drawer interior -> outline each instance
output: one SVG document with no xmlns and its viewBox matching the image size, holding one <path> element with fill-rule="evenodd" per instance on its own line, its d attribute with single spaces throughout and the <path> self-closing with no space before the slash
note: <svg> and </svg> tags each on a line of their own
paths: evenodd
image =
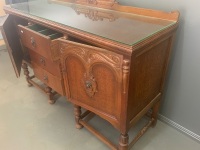
<svg viewBox="0 0 200 150">
<path fill-rule="evenodd" d="M 28 26 L 28 28 L 41 34 L 47 36 L 49 36 L 51 40 L 52 40 L 63 37 L 63 34 L 51 29 L 45 27 L 37 24 L 32 25 Z M 88 45 L 93 46 L 95 46 L 91 44 L 82 40 L 76 38 L 71 36 L 70 37 L 69 35 L 67 40 L 79 43 Z"/>
<path fill-rule="evenodd" d="M 53 40 L 57 38 L 59 38 L 63 36 L 63 34 L 51 29 L 49 29 L 43 26 L 37 24 L 33 24 L 35 25 L 28 26 L 28 28 L 41 34 L 47 36 L 49 36 L 51 40 Z"/>
<path fill-rule="evenodd" d="M 46 28 L 40 25 L 34 24 L 35 25 L 31 25 L 26 28 L 28 28 L 32 30 L 37 32 L 40 31 L 47 29 Z"/>
</svg>

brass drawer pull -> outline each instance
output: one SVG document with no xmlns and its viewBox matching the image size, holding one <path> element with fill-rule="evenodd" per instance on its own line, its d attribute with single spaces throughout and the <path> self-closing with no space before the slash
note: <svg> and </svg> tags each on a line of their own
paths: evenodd
<svg viewBox="0 0 200 150">
<path fill-rule="evenodd" d="M 35 48 L 36 47 L 36 43 L 34 38 L 32 36 L 30 40 L 31 41 L 31 45 Z"/>
<path fill-rule="evenodd" d="M 45 75 L 44 74 L 43 79 L 45 82 L 48 82 L 48 77 L 49 76 Z"/>
<path fill-rule="evenodd" d="M 45 66 L 45 59 L 41 57 L 40 59 L 40 63 L 44 66 Z"/>
</svg>

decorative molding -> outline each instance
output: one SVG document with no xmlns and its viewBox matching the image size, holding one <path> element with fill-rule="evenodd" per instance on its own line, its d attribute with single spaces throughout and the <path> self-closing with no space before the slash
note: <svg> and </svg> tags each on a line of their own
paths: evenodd
<svg viewBox="0 0 200 150">
<path fill-rule="evenodd" d="M 115 1 L 117 0 L 76 0 L 76 3 L 89 5 L 98 6 L 105 6 L 110 7 L 114 5 L 115 4 L 119 4 Z"/>
<path fill-rule="evenodd" d="M 87 3 L 96 5 L 97 4 L 97 0 L 87 0 Z"/>
<path fill-rule="evenodd" d="M 199 143 L 200 141 L 200 135 L 198 135 L 195 133 L 189 130 L 173 121 L 164 116 L 160 114 L 159 114 L 158 118 L 160 119 L 158 120 L 162 120 L 161 121 L 166 123 L 167 124 L 171 126 L 179 131 L 180 131 L 185 134 L 198 141 Z"/>
<path fill-rule="evenodd" d="M 90 19 L 94 21 L 103 21 L 105 19 L 109 20 L 111 22 L 115 21 L 117 18 L 118 17 L 114 15 L 114 14 L 102 11 L 98 11 L 94 9 L 85 8 L 77 7 L 73 7 L 74 11 L 79 15 L 81 14 L 85 15 L 85 17 Z"/>
<path fill-rule="evenodd" d="M 130 61 L 128 60 L 124 60 L 123 63 L 123 93 L 125 94 L 127 92 L 128 84 L 128 79 L 130 67 Z"/>
<path fill-rule="evenodd" d="M 62 55 L 62 57 L 66 57 L 70 54 L 73 54 L 79 57 L 86 62 L 88 63 L 86 64 L 90 66 L 90 65 L 95 63 L 96 62 L 103 62 L 110 65 L 116 69 L 120 68 L 122 63 L 122 57 L 121 59 L 120 55 L 110 52 L 105 53 L 101 51 L 94 49 L 99 49 L 95 47 L 89 47 L 91 48 L 81 45 L 83 46 L 79 46 L 76 44 L 70 44 L 70 42 L 61 42 L 60 45 L 60 52 Z"/>
</svg>

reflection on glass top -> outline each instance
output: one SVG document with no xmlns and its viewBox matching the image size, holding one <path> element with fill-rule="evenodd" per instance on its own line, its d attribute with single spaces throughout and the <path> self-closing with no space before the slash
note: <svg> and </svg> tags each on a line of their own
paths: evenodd
<svg viewBox="0 0 200 150">
<path fill-rule="evenodd" d="M 133 45 L 166 28 L 174 24 L 176 22 L 141 16 L 129 13 L 125 13 L 106 9 L 98 8 L 70 3 L 64 2 L 60 2 L 57 0 L 52 1 L 48 0 L 34 0 L 36 1 L 31 0 L 31 1 L 23 3 L 9 5 L 13 8 L 19 11 L 30 15 L 35 16 L 55 22 L 73 28 L 92 34 L 117 42 L 122 43 L 128 45 Z"/>
</svg>

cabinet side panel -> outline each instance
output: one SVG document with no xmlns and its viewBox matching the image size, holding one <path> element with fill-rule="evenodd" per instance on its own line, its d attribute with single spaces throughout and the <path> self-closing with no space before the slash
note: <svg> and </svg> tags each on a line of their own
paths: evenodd
<svg viewBox="0 0 200 150">
<path fill-rule="evenodd" d="M 134 55 L 133 56 L 133 62 L 131 70 L 130 82 L 129 91 L 128 114 L 128 117 L 129 121 L 131 120 L 141 111 L 157 96 L 162 92 L 161 90 L 162 88 L 163 78 L 165 74 L 166 66 L 168 62 L 168 59 L 170 51 L 170 38 L 169 38 L 150 48 L 145 49 L 138 53 Z"/>
</svg>

